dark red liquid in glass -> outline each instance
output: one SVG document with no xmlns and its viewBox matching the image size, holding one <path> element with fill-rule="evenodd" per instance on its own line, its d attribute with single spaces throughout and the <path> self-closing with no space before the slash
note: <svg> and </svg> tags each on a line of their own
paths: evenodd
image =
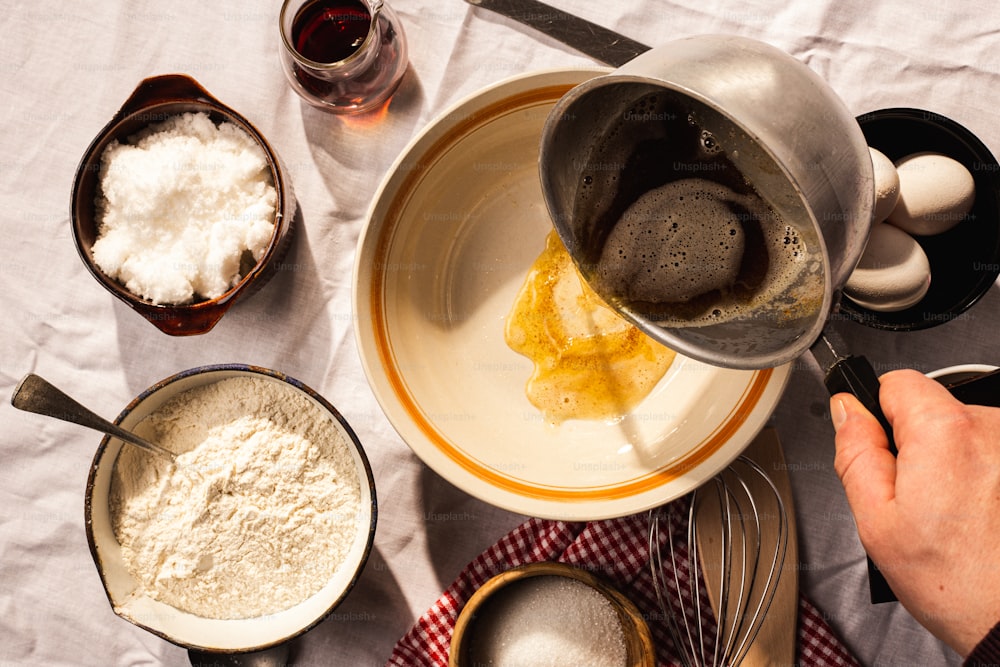
<svg viewBox="0 0 1000 667">
<path fill-rule="evenodd" d="M 367 3 L 362 0 L 346 0 L 332 1 L 314 0 L 303 5 L 294 18 L 291 29 L 293 44 L 300 55 L 315 62 L 324 63 L 332 63 L 341 61 L 353 54 L 361 45 L 367 36 L 371 25 L 371 16 Z"/>
</svg>

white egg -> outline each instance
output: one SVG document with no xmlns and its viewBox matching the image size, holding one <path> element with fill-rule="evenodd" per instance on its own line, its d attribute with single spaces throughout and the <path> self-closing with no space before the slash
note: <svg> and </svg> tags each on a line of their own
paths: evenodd
<svg viewBox="0 0 1000 667">
<path fill-rule="evenodd" d="M 895 163 L 899 179 L 899 200 L 886 221 L 913 235 L 933 235 L 947 231 L 960 222 L 971 209 L 975 199 L 975 185 L 973 177 L 966 167 L 952 158 L 938 153 L 925 152 L 906 156 Z"/>
<path fill-rule="evenodd" d="M 877 223 L 885 221 L 896 205 L 899 197 L 900 187 L 900 180 L 895 166 L 891 160 L 879 150 L 869 147 L 874 170 L 874 182 L 875 198 L 873 214 L 873 222 Z"/>
<path fill-rule="evenodd" d="M 930 267 L 926 254 L 913 237 L 895 226 L 882 224 L 873 227 L 865 250 L 858 264 L 850 276 L 844 288 L 845 295 L 863 307 L 880 312 L 891 312 L 905 309 L 919 302 L 927 293 L 931 279 Z"/>
</svg>

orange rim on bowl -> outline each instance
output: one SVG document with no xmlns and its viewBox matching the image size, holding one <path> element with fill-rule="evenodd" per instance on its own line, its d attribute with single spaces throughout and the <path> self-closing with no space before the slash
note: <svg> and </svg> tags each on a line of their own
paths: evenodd
<svg viewBox="0 0 1000 667">
<path fill-rule="evenodd" d="M 401 155 L 375 197 L 356 255 L 354 294 L 358 342 L 366 374 L 384 411 L 404 440 L 424 462 L 455 485 L 487 502 L 528 515 L 571 520 L 606 518 L 641 511 L 679 497 L 726 466 L 744 448 L 763 425 L 781 395 L 790 366 L 751 372 L 720 369 L 680 357 L 648 400 L 619 424 L 569 422 L 550 430 L 524 398 L 523 385 L 530 374 L 530 363 L 509 350 L 502 341 L 503 319 L 519 286 L 551 227 L 543 208 L 537 174 L 537 151 L 542 123 L 555 102 L 574 85 L 604 70 L 558 70 L 515 77 L 461 101 L 429 126 Z"/>
</svg>

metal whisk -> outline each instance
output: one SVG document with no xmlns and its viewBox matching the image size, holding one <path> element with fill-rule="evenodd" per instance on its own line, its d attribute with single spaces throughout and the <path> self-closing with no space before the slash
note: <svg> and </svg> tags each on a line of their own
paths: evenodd
<svg viewBox="0 0 1000 667">
<path fill-rule="evenodd" d="M 789 538 L 788 518 L 785 505 L 775 484 L 756 462 L 741 456 L 717 476 L 689 494 L 685 522 L 683 500 L 649 512 L 649 542 L 650 566 L 655 592 L 673 643 L 684 667 L 736 666 L 743 661 L 773 600 L 784 562 Z M 701 613 L 706 592 L 716 612 L 714 619 Z M 686 532 L 686 539 L 673 535 Z"/>
</svg>

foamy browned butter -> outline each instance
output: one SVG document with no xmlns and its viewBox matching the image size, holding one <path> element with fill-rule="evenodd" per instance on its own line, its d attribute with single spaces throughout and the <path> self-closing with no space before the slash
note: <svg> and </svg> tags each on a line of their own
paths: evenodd
<svg viewBox="0 0 1000 667">
<path fill-rule="evenodd" d="M 741 194 L 722 184 L 698 177 L 674 181 L 644 193 L 624 212 L 609 234 L 593 274 L 599 291 L 625 304 L 644 304 L 638 311 L 647 313 L 650 320 L 659 321 L 661 316 L 673 326 L 712 324 L 736 318 L 752 317 L 762 311 L 783 312 L 789 299 L 803 304 L 805 294 L 823 294 L 819 263 L 809 255 L 817 245 L 778 216 L 757 194 Z"/>
<path fill-rule="evenodd" d="M 743 262 L 746 240 L 744 226 L 734 205 L 752 202 L 751 198 L 738 195 L 724 185 L 702 178 L 690 178 L 672 182 L 643 194 L 627 209 L 610 234 L 597 268 L 598 277 L 612 293 L 629 301 L 686 302 L 707 292 L 728 290 L 735 284 Z M 767 212 L 762 203 L 757 210 L 747 210 L 743 215 L 765 217 Z"/>
<path fill-rule="evenodd" d="M 545 248 L 533 264 L 507 319 L 505 337 L 510 348 L 534 361 L 534 371 L 526 386 L 527 399 L 553 424 L 572 419 L 615 420 L 622 418 L 644 399 L 664 375 L 674 359 L 675 352 L 650 338 L 607 306 L 589 287 L 579 273 L 556 233 L 550 232 Z"/>
</svg>

